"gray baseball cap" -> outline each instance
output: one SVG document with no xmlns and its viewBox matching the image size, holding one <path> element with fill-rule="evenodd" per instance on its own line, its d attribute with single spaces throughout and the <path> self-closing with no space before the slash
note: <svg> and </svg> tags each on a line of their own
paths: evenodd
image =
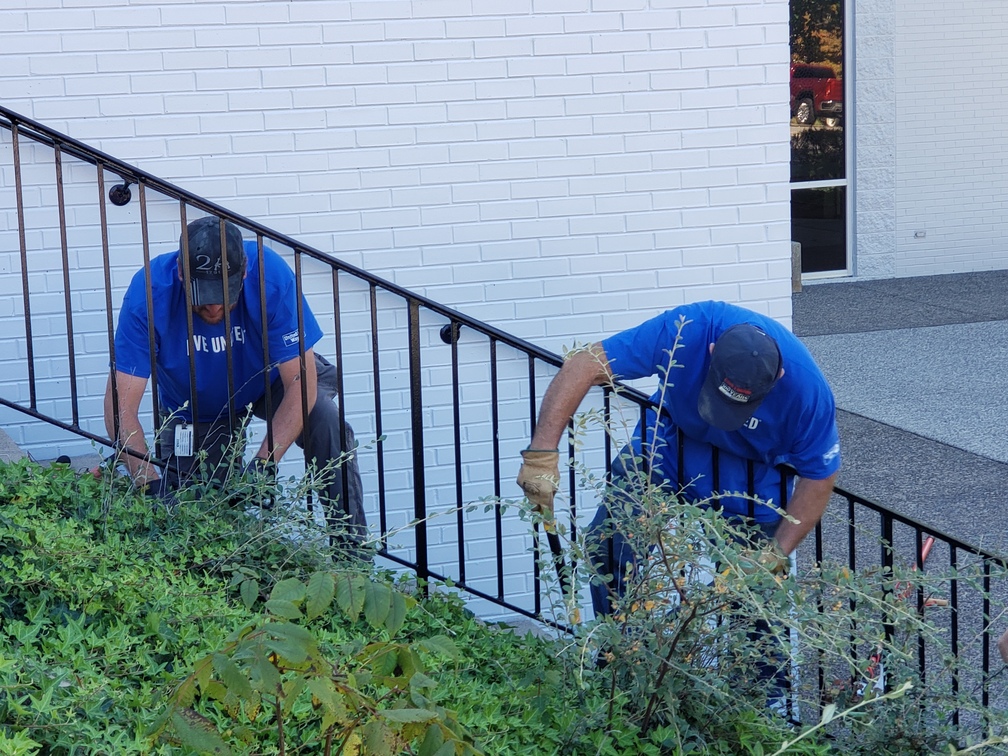
<svg viewBox="0 0 1008 756">
<path fill-rule="evenodd" d="M 224 220 L 226 255 L 222 254 L 221 245 L 220 218 L 208 216 L 189 223 L 187 228 L 192 300 L 194 306 L 225 304 L 222 270 L 225 265 L 227 273 L 228 306 L 235 304 L 241 292 L 246 271 L 246 258 L 241 233 L 237 226 Z M 183 245 L 180 237 L 180 251 Z"/>
</svg>

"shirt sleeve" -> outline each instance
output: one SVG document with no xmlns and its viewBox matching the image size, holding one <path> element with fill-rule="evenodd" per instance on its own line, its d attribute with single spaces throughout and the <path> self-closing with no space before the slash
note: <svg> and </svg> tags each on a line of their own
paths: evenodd
<svg viewBox="0 0 1008 756">
<path fill-rule="evenodd" d="M 613 374 L 620 380 L 630 380 L 655 375 L 661 367 L 669 365 L 669 354 L 678 331 L 679 310 L 669 310 L 636 326 L 611 336 L 601 342 Z"/>
<path fill-rule="evenodd" d="M 114 340 L 115 352 L 114 369 L 127 374 L 144 378 L 150 378 L 150 357 L 148 323 L 145 288 L 142 269 L 133 278 L 126 292 L 120 312 Z"/>
<path fill-rule="evenodd" d="M 817 385 L 806 410 L 798 421 L 798 432 L 791 451 L 776 462 L 787 464 L 794 468 L 801 477 L 813 480 L 822 480 L 830 477 L 841 468 L 841 451 L 839 435 L 836 423 L 836 409 L 832 393 L 826 384 Z"/>
<path fill-rule="evenodd" d="M 271 362 L 279 364 L 299 356 L 302 332 L 299 328 L 297 308 L 297 290 L 293 273 L 284 261 L 277 256 L 275 260 L 278 264 L 271 270 L 267 269 L 267 279 L 276 283 L 269 288 L 267 298 L 268 306 L 268 338 Z M 321 329 L 306 300 L 302 296 L 304 350 L 311 349 L 322 337 Z"/>
</svg>

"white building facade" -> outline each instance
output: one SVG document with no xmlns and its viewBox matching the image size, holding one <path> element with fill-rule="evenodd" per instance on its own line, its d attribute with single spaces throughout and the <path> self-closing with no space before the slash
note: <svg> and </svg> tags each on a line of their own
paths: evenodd
<svg viewBox="0 0 1008 756">
<path fill-rule="evenodd" d="M 0 0 L 0 105 L 333 256 L 553 352 L 598 339 L 683 302 L 723 298 L 790 323 L 793 282 L 788 0 L 497 0 L 157 0 Z M 1008 181 L 1003 90 L 1008 12 L 977 0 L 859 0 L 843 8 L 845 109 L 841 264 L 829 277 L 891 277 L 998 269 L 1008 266 L 1008 221 L 1002 211 Z M 0 128 L 0 397 L 25 402 L 27 343 L 24 290 L 30 291 L 32 347 L 43 411 L 60 417 L 69 394 L 64 281 L 71 280 L 81 427 L 103 434 L 101 401 L 109 359 L 104 260 L 108 260 L 114 314 L 143 256 L 138 202 L 99 209 L 94 168 L 64 158 L 69 273 L 63 271 L 51 150 L 20 144 L 20 177 L 15 177 L 11 132 Z M 90 446 L 2 407 L 0 425 L 30 452 L 45 458 Z M 152 197 L 148 221 L 151 255 L 176 250 L 181 229 L 178 203 Z M 528 441 L 527 398 L 513 392 L 518 409 L 497 438 L 516 472 L 518 450 Z M 324 269 L 306 270 L 306 294 L 328 330 L 333 322 Z M 368 406 L 347 402 L 347 413 L 364 444 L 377 434 Z M 467 468 L 468 498 L 487 495 L 487 473 L 478 456 Z M 467 425 L 465 445 L 484 460 L 491 440 L 478 420 Z M 368 367 L 344 356 L 351 393 L 368 394 Z M 409 457 L 408 420 L 401 429 L 384 427 L 389 453 Z M 473 388 L 461 415 L 483 412 L 484 394 Z M 436 471 L 442 451 L 434 448 L 428 483 L 452 488 Z M 389 370 L 386 381 L 408 393 L 406 371 Z M 362 453 L 366 488 L 375 462 Z M 527 539 L 527 526 L 510 522 L 513 532 Z"/>
</svg>

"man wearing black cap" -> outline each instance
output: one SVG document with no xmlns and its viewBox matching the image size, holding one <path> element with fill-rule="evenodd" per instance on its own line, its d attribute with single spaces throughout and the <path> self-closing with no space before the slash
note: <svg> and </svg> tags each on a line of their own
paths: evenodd
<svg viewBox="0 0 1008 756">
<path fill-rule="evenodd" d="M 299 325 L 296 282 L 290 267 L 272 250 L 264 246 L 261 259 L 257 242 L 243 242 L 238 226 L 210 216 L 189 223 L 177 251 L 155 257 L 150 264 L 150 301 L 144 270 L 136 273 L 125 295 L 115 335 L 114 380 L 110 376 L 105 397 L 105 422 L 109 435 L 142 457 L 124 456 L 136 484 L 164 496 L 195 476 L 206 475 L 219 483 L 228 476 L 222 447 L 231 447 L 248 405 L 255 416 L 268 420 L 270 432 L 246 466 L 248 475 L 269 477 L 292 442 L 305 449 L 303 409 L 306 400 L 308 411 L 307 457 L 324 466 L 356 445 L 350 425 L 340 434 L 334 366 L 312 350 L 323 334 L 304 297 Z M 355 537 L 362 534 L 365 523 L 361 482 L 356 458 L 352 456 L 334 473 L 321 493 L 328 514 L 344 520 Z M 161 470 L 147 460 L 148 449 L 139 419 L 139 409 L 154 363 L 159 407 L 163 422 L 156 437 L 157 456 L 168 464 Z M 206 452 L 207 466 L 199 470 L 197 453 Z M 188 323 L 192 311 L 192 350 L 189 343 Z M 195 398 L 191 391 L 191 380 L 195 380 Z M 232 380 L 227 379 L 230 358 Z"/>
<path fill-rule="evenodd" d="M 651 480 L 666 481 L 689 500 L 704 501 L 714 496 L 726 515 L 753 529 L 770 543 L 762 558 L 772 570 L 786 569 L 788 555 L 821 519 L 841 464 L 833 394 L 808 351 L 792 333 L 769 317 L 726 303 L 709 301 L 680 306 L 571 355 L 546 390 L 531 445 L 525 450 L 517 481 L 533 507 L 551 520 L 555 492 L 560 478 L 558 445 L 572 416 L 592 386 L 658 375 L 662 384 L 652 398 L 661 413 L 647 412 L 644 427 L 653 465 Z M 610 549 L 599 549 L 595 564 L 599 574 L 615 576 L 611 584 L 590 586 L 596 615 L 610 613 L 610 593 L 621 590 L 625 565 L 635 559 L 617 532 Z M 613 480 L 627 477 L 624 460 L 641 456 L 641 427 L 638 423 L 631 446 L 613 464 Z M 782 518 L 776 510 L 728 492 L 746 492 L 780 507 L 783 487 L 788 490 L 787 512 L 796 522 Z M 609 513 L 603 504 L 592 523 L 589 536 L 601 537 Z M 678 429 L 682 436 L 682 471 L 679 467 Z M 782 482 L 781 465 L 798 475 L 787 474 Z"/>
</svg>

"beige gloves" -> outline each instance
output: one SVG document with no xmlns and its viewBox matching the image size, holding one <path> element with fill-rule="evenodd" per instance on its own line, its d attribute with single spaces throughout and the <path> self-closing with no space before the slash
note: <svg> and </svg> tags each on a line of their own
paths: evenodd
<svg viewBox="0 0 1008 756">
<path fill-rule="evenodd" d="M 764 570 L 776 575 L 788 573 L 790 566 L 790 559 L 781 549 L 775 539 L 762 544 L 759 548 L 747 549 L 740 560 L 740 567 L 744 574 L 752 574 Z"/>
<path fill-rule="evenodd" d="M 553 500 L 559 484 L 559 452 L 555 450 L 542 450 L 526 449 L 521 452 L 523 461 L 516 482 L 523 491 L 534 509 L 548 522 L 553 521 Z"/>
</svg>

